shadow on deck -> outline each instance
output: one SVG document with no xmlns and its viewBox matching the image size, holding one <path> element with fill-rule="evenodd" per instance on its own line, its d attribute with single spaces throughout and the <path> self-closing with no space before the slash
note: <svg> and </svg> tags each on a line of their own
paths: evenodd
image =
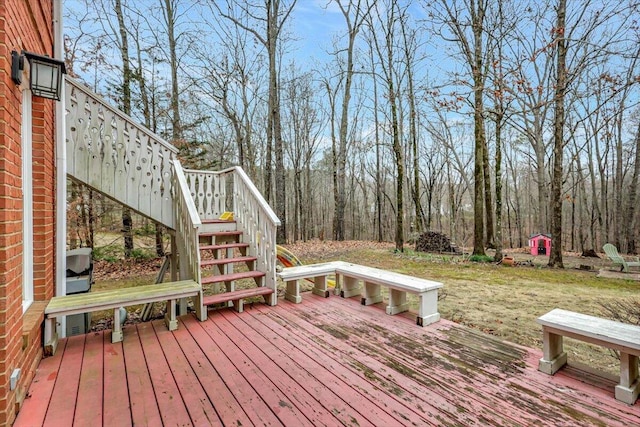
<svg viewBox="0 0 640 427">
<path fill-rule="evenodd" d="M 247 305 L 243 314 L 228 310 L 211 313 L 207 322 L 198 322 L 193 316 L 183 316 L 178 330 L 170 333 L 160 321 L 126 326 L 123 343 L 111 344 L 109 331 L 64 339 L 56 355 L 41 361 L 35 379 L 14 426 L 183 425 L 285 425 L 289 426 L 334 425 L 374 426 L 479 425 L 576 425 L 625 426 L 640 425 L 640 402 L 631 407 L 613 399 L 613 382 L 602 378 L 585 385 L 583 373 L 570 366 L 551 377 L 536 371 L 541 352 L 506 343 L 480 332 L 444 320 L 424 328 L 416 327 L 413 318 L 387 315 L 376 307 L 362 307 L 356 299 L 321 298 L 306 292 L 300 305 L 280 300 L 278 306 Z"/>
</svg>

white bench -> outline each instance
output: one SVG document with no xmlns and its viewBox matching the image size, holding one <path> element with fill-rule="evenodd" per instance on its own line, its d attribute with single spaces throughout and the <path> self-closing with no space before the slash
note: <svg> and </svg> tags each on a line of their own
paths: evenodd
<svg viewBox="0 0 640 427">
<path fill-rule="evenodd" d="M 541 324 L 543 329 L 543 357 L 539 362 L 539 371 L 552 375 L 567 363 L 567 355 L 563 348 L 563 336 L 606 347 L 620 352 L 620 382 L 615 388 L 615 398 L 632 406 L 640 393 L 640 380 L 638 364 L 640 353 L 640 326 L 631 325 L 587 315 L 559 309 L 555 309 L 550 312 L 538 318 L 537 322 Z"/>
<path fill-rule="evenodd" d="M 114 309 L 114 315 L 112 331 L 112 342 L 120 342 L 123 338 L 120 319 L 120 307 L 163 301 L 167 301 L 167 308 L 165 316 L 165 322 L 169 330 L 177 330 L 176 307 L 176 300 L 188 297 L 196 297 L 194 304 L 196 310 L 201 311 L 202 291 L 201 286 L 195 281 L 188 280 L 184 281 L 147 285 L 102 291 L 52 297 L 45 309 L 45 334 L 44 338 L 46 355 L 53 355 L 57 347 L 57 335 L 55 331 L 55 321 L 57 317 L 102 310 Z M 198 312 L 198 319 L 202 318 Z"/>
<path fill-rule="evenodd" d="M 325 297 L 329 296 L 326 279 L 328 275 L 335 274 L 338 281 L 341 285 L 341 296 L 345 298 L 356 296 L 361 296 L 361 304 L 368 305 L 378 303 L 383 300 L 380 290 L 382 286 L 389 288 L 389 302 L 386 308 L 387 314 L 392 315 L 408 311 L 407 293 L 417 294 L 419 298 L 418 314 L 416 323 L 421 326 L 436 322 L 440 319 L 437 307 L 438 289 L 442 287 L 442 283 L 436 282 L 375 268 L 340 261 L 286 268 L 278 274 L 286 283 L 286 288 L 285 298 L 295 303 L 302 302 L 299 290 L 299 280 L 306 279 L 314 279 L 313 293 Z"/>
</svg>

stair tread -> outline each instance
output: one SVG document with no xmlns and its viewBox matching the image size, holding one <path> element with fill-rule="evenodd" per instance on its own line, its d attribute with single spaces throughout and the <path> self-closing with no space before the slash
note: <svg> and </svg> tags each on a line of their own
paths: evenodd
<svg viewBox="0 0 640 427">
<path fill-rule="evenodd" d="M 241 272 L 224 275 L 217 275 L 213 276 L 205 277 L 201 279 L 202 285 L 214 283 L 226 282 L 244 279 L 251 278 L 256 278 L 265 276 L 266 274 L 262 272 L 258 271 L 249 271 L 247 272 Z"/>
<path fill-rule="evenodd" d="M 230 220 L 212 219 L 201 219 L 201 223 L 204 224 L 227 224 L 236 223 L 236 221 L 234 220 Z"/>
<path fill-rule="evenodd" d="M 200 245 L 199 248 L 201 250 L 208 250 L 225 249 L 240 248 L 249 247 L 249 243 L 225 243 L 227 244 L 209 245 Z"/>
<path fill-rule="evenodd" d="M 241 231 L 233 230 L 230 230 L 226 231 L 222 231 L 202 232 L 198 233 L 198 235 L 203 237 L 218 236 L 238 236 L 243 234 L 243 232 Z"/>
<path fill-rule="evenodd" d="M 221 265 L 233 263 L 250 262 L 257 260 L 257 257 L 247 256 L 241 257 L 228 258 L 208 259 L 201 262 L 201 267 L 216 265 Z"/>
<path fill-rule="evenodd" d="M 273 289 L 266 287 L 258 287 L 252 288 L 239 290 L 217 294 L 209 296 L 205 296 L 203 299 L 203 305 L 207 306 L 215 304 L 222 303 L 255 296 L 268 295 L 273 293 L 275 291 Z"/>
</svg>

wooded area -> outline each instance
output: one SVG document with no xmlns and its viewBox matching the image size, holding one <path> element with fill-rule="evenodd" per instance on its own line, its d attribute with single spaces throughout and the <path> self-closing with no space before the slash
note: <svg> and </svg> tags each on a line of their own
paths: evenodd
<svg viewBox="0 0 640 427">
<path fill-rule="evenodd" d="M 327 0 L 314 5 L 323 16 L 316 21 L 329 20 L 341 29 L 329 32 L 309 31 L 300 11 L 312 2 L 291 0 L 151 1 L 65 0 L 65 44 L 67 71 L 181 149 L 183 162 L 188 168 L 217 169 L 239 164 L 255 182 L 282 221 L 278 240 L 347 239 L 394 240 L 398 249 L 427 229 L 446 234 L 458 246 L 473 246 L 474 253 L 483 255 L 485 248 L 523 247 L 532 233 L 552 233 L 553 242 L 549 265 L 562 266 L 561 250 L 599 249 L 609 241 L 623 252 L 638 253 L 638 178 L 640 174 L 640 26 L 640 2 L 479 0 Z M 323 55 L 311 56 L 299 48 L 305 36 L 322 35 Z"/>
</svg>

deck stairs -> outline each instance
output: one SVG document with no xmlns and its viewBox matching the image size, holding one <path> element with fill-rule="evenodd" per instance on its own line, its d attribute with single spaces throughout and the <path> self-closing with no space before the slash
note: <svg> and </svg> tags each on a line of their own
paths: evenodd
<svg viewBox="0 0 640 427">
<path fill-rule="evenodd" d="M 209 220 L 203 222 L 199 237 L 199 242 L 201 274 L 201 281 L 205 295 L 203 299 L 203 305 L 210 307 L 217 307 L 234 306 L 237 311 L 242 311 L 244 299 L 262 296 L 268 303 L 270 297 L 274 294 L 274 290 L 266 286 L 265 279 L 267 273 L 257 270 L 257 257 L 250 254 L 250 244 L 243 241 L 244 233 L 237 228 L 236 220 Z M 240 287 L 236 286 L 240 280 L 244 285 Z"/>
<path fill-rule="evenodd" d="M 276 227 L 281 223 L 255 186 L 240 167 L 233 167 L 220 171 L 184 170 L 178 158 L 178 149 L 139 124 L 78 82 L 66 77 L 65 110 L 67 176 L 165 226 L 172 237 L 172 250 L 176 255 L 172 263 L 179 280 L 194 280 L 203 286 L 205 306 L 214 307 L 234 306 L 241 312 L 244 299 L 260 296 L 270 305 L 276 305 Z M 233 219 L 219 219 L 229 217 L 229 212 L 233 212 Z"/>
</svg>

